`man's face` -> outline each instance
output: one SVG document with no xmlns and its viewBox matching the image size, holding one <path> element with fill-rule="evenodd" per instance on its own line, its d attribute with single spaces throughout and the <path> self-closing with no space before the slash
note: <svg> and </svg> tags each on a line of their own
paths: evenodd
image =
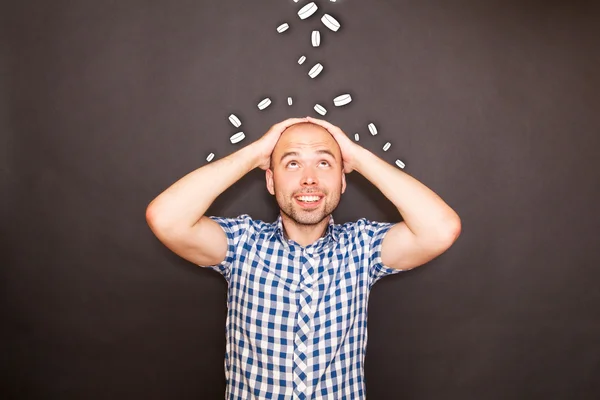
<svg viewBox="0 0 600 400">
<path fill-rule="evenodd" d="M 275 196 L 281 211 L 299 225 L 312 225 L 317 224 L 330 215 L 338 206 L 341 195 L 345 190 L 346 184 L 340 148 L 331 134 L 325 129 L 317 125 L 309 123 L 301 123 L 289 127 L 281 136 L 275 147 L 271 156 L 271 166 L 266 173 L 267 188 L 271 194 Z"/>
</svg>

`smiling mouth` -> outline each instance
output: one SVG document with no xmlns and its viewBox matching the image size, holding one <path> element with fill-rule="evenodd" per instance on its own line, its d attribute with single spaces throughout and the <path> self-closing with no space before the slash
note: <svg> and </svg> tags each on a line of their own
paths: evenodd
<svg viewBox="0 0 600 400">
<path fill-rule="evenodd" d="M 303 207 L 308 208 L 313 208 L 321 204 L 323 200 L 324 197 L 318 196 L 318 200 L 308 200 L 304 201 L 299 198 L 300 197 L 295 197 L 295 201 L 300 205 Z"/>
</svg>

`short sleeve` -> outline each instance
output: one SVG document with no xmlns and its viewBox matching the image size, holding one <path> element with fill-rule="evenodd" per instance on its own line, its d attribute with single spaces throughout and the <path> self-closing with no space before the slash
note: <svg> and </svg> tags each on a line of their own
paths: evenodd
<svg viewBox="0 0 600 400">
<path fill-rule="evenodd" d="M 234 218 L 228 218 L 212 216 L 208 217 L 216 222 L 221 226 L 225 233 L 227 238 L 227 250 L 225 258 L 220 264 L 209 266 L 205 266 L 220 273 L 229 282 L 231 274 L 231 270 L 236 256 L 236 250 L 242 238 L 247 234 L 252 222 L 252 218 L 247 213 Z"/>
<path fill-rule="evenodd" d="M 360 231 L 364 238 L 363 244 L 367 247 L 364 254 L 367 261 L 369 278 L 369 288 L 380 279 L 385 276 L 402 272 L 402 270 L 386 266 L 382 263 L 381 254 L 383 242 L 386 233 L 395 225 L 394 223 L 370 221 L 363 218 L 357 222 Z"/>
</svg>

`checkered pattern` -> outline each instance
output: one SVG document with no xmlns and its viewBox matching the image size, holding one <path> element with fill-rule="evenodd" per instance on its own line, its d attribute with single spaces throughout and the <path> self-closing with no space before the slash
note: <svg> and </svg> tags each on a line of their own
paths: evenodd
<svg viewBox="0 0 600 400">
<path fill-rule="evenodd" d="M 229 400 L 246 399 L 365 399 L 364 363 L 367 341 L 367 302 L 372 285 L 383 276 L 400 272 L 381 264 L 381 246 L 385 234 L 393 224 L 374 222 L 363 219 L 341 225 L 334 223 L 331 216 L 326 234 L 313 244 L 303 247 L 284 236 L 281 215 L 272 223 L 266 223 L 244 214 L 234 218 L 209 217 L 221 225 L 226 233 L 228 244 L 226 258 L 221 264 L 208 267 L 222 274 L 228 283 L 226 334 L 225 372 L 227 385 L 225 398 Z"/>
</svg>

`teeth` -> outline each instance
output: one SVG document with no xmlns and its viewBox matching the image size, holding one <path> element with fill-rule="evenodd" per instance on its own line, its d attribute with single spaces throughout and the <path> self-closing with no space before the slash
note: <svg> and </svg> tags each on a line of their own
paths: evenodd
<svg viewBox="0 0 600 400">
<path fill-rule="evenodd" d="M 314 201 L 318 201 L 319 199 L 319 197 L 317 196 L 312 196 L 308 197 L 308 196 L 306 197 L 298 197 L 299 200 L 305 202 Z"/>
</svg>

